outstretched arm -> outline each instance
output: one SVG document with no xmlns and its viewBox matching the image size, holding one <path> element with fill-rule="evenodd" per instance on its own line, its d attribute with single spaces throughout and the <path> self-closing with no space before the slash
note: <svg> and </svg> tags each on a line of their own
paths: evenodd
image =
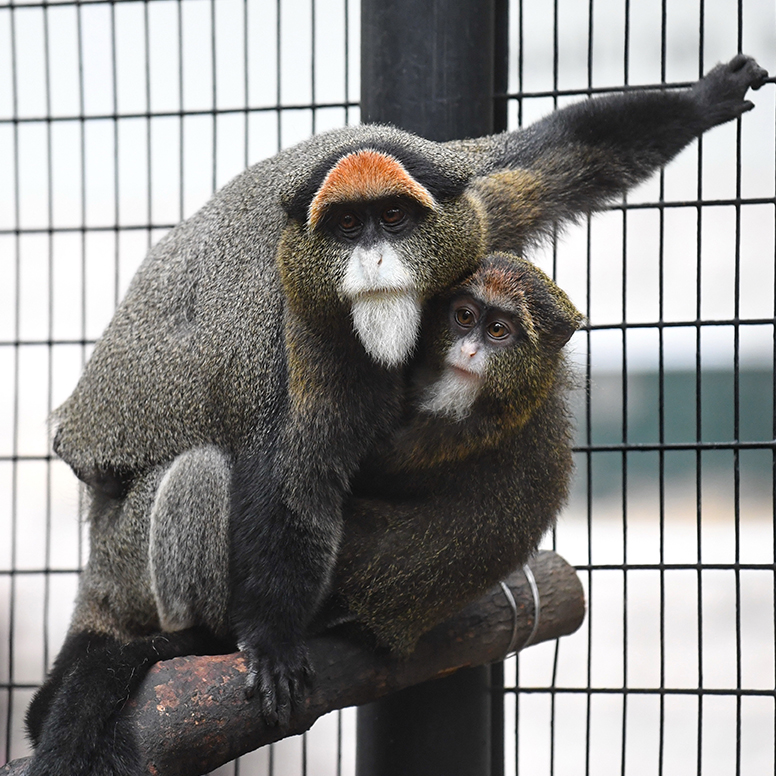
<svg viewBox="0 0 776 776">
<path fill-rule="evenodd" d="M 740 54 L 726 64 L 718 65 L 696 84 L 685 90 L 635 92 L 587 100 L 557 111 L 524 130 L 493 139 L 499 143 L 491 149 L 489 171 L 471 184 L 475 194 L 484 202 L 489 218 L 490 250 L 516 249 L 541 237 L 557 223 L 570 220 L 600 208 L 651 175 L 706 130 L 740 116 L 755 106 L 744 98 L 749 88 L 759 89 L 769 74 L 749 57 Z"/>
</svg>

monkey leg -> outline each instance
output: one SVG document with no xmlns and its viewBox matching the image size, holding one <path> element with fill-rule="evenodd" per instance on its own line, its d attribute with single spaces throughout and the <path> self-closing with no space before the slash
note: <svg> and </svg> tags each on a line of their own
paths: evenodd
<svg viewBox="0 0 776 776">
<path fill-rule="evenodd" d="M 132 737 L 116 716 L 154 662 L 183 655 L 220 653 L 231 649 L 208 629 L 189 625 L 215 625 L 224 621 L 228 538 L 227 529 L 229 470 L 227 460 L 216 450 L 205 448 L 184 454 L 166 469 L 160 466 L 140 478 L 121 501 L 96 494 L 90 507 L 91 555 L 80 582 L 79 595 L 69 635 L 44 685 L 33 699 L 27 714 L 27 729 L 36 748 L 29 772 L 34 776 L 134 776 L 140 772 Z M 158 633 L 170 627 L 176 632 Z"/>
<path fill-rule="evenodd" d="M 184 655 L 221 653 L 226 650 L 206 630 L 194 628 L 172 634 L 162 634 L 123 642 L 114 637 L 83 632 L 69 635 L 57 659 L 50 677 L 33 700 L 27 715 L 27 726 L 36 745 L 28 776 L 140 776 L 142 769 L 133 736 L 117 714 L 147 674 L 147 669 L 156 662 Z"/>
<path fill-rule="evenodd" d="M 214 447 L 202 447 L 180 455 L 167 470 L 159 486 L 150 516 L 149 561 L 151 582 L 163 631 L 177 631 L 196 625 L 204 625 L 217 634 L 225 633 L 228 596 L 229 532 L 231 465 L 225 454 Z"/>
</svg>

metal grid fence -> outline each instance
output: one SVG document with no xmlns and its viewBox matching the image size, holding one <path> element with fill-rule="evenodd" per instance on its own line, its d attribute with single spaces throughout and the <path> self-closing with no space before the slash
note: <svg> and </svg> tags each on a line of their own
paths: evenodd
<svg viewBox="0 0 776 776">
<path fill-rule="evenodd" d="M 575 345 L 587 392 L 578 398 L 577 488 L 551 542 L 581 571 L 590 604 L 587 622 L 574 637 L 526 651 L 507 672 L 507 709 L 516 728 L 513 772 L 571 774 L 762 774 L 774 772 L 774 538 L 773 526 L 774 350 L 774 100 L 767 89 L 756 96 L 757 110 L 740 122 L 711 133 L 617 207 L 582 226 L 537 260 L 552 272 L 588 317 L 588 326 Z M 660 84 L 683 85 L 740 49 L 765 59 L 774 52 L 774 7 L 765 3 L 557 3 L 542 10 L 518 8 L 510 41 L 518 41 L 512 84 L 512 121 L 531 120 L 534 103 L 557 105 L 617 86 L 636 89 Z"/>
<path fill-rule="evenodd" d="M 623 203 L 571 230 L 533 258 L 555 276 L 589 320 L 572 342 L 583 385 L 577 393 L 577 482 L 570 502 L 549 542 L 578 568 L 588 595 L 589 617 L 580 632 L 555 644 L 535 646 L 504 665 L 505 774 L 765 774 L 774 772 L 774 588 L 774 279 L 776 183 L 773 86 L 755 95 L 756 109 L 739 123 L 716 129 Z M 150 244 L 248 164 L 323 129 L 358 122 L 359 7 L 355 0 L 89 0 L 0 4 L 0 762 L 26 753 L 21 724 L 25 707 L 63 639 L 86 546 L 78 518 L 79 490 L 67 467 L 50 457 L 46 416 L 70 393 L 85 360 Z M 601 0 L 534 3 L 511 2 L 509 88 L 506 98 L 510 129 L 564 104 L 613 89 L 685 84 L 741 49 L 776 71 L 776 11 L 771 0 Z M 222 769 L 223 773 L 353 773 L 353 714 L 324 718 L 307 737 L 266 749 Z"/>
</svg>

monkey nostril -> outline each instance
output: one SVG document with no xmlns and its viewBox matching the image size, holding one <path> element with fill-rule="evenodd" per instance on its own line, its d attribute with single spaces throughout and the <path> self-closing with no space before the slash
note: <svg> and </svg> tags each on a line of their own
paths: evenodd
<svg viewBox="0 0 776 776">
<path fill-rule="evenodd" d="M 382 252 L 378 257 L 377 262 L 377 266 L 381 266 L 381 265 L 383 261 L 383 257 Z"/>
</svg>

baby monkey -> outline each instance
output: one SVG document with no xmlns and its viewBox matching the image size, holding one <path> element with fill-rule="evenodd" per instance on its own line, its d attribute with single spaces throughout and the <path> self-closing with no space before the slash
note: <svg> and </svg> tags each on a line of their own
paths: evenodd
<svg viewBox="0 0 776 776">
<path fill-rule="evenodd" d="M 567 297 L 539 268 L 509 253 L 489 255 L 469 279 L 427 307 L 419 353 L 411 372 L 413 404 L 407 423 L 361 468 L 346 514 L 343 541 L 335 573 L 333 608 L 345 608 L 351 617 L 371 631 L 380 644 L 402 654 L 410 653 L 423 633 L 477 598 L 529 558 L 566 500 L 571 470 L 571 430 L 567 400 L 569 383 L 563 348 L 583 319 Z"/>
</svg>

